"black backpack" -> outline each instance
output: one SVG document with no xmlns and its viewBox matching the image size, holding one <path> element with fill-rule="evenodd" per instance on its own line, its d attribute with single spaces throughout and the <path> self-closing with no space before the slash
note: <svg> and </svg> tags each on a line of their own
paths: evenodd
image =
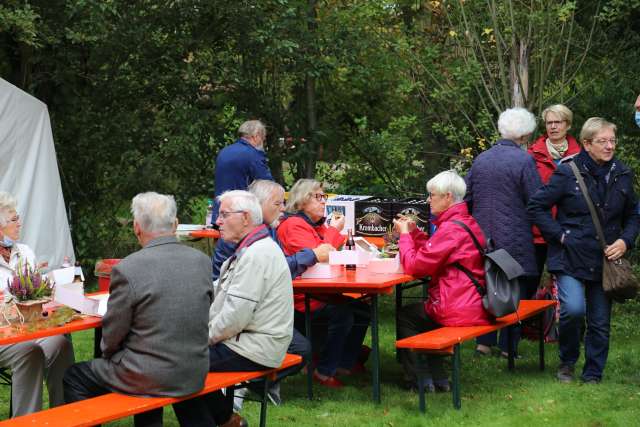
<svg viewBox="0 0 640 427">
<path fill-rule="evenodd" d="M 486 288 L 483 288 L 479 282 L 467 268 L 456 262 L 454 266 L 464 272 L 474 284 L 478 292 L 482 297 L 483 305 L 486 311 L 496 318 L 516 312 L 520 301 L 520 294 L 519 277 L 525 273 L 522 267 L 505 249 L 493 250 L 492 242 L 487 238 L 487 249 L 482 247 L 476 237 L 467 225 L 459 221 L 451 221 L 465 229 L 472 239 L 476 247 L 483 257 L 484 261 Z"/>
</svg>

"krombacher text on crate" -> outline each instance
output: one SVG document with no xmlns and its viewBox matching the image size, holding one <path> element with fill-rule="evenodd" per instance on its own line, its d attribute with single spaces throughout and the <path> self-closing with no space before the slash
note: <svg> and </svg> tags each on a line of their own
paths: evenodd
<svg viewBox="0 0 640 427">
<path fill-rule="evenodd" d="M 392 198 L 378 197 L 373 197 L 362 200 L 355 201 L 355 229 L 356 235 L 365 236 L 383 236 L 392 224 L 394 212 L 394 204 L 396 200 Z"/>
</svg>

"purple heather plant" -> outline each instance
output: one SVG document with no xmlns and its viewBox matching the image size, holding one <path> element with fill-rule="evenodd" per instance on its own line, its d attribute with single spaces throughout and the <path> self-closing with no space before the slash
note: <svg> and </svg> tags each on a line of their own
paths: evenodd
<svg viewBox="0 0 640 427">
<path fill-rule="evenodd" d="M 39 270 L 31 268 L 30 263 L 25 263 L 20 259 L 16 270 L 12 278 L 8 280 L 8 291 L 19 301 L 37 300 L 46 297 L 51 296 L 53 287 L 48 278 L 43 276 Z"/>
</svg>

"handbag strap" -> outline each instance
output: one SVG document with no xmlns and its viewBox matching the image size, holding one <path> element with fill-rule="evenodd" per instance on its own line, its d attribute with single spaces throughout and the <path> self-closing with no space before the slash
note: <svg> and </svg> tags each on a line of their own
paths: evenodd
<svg viewBox="0 0 640 427">
<path fill-rule="evenodd" d="M 486 289 L 482 287 L 478 280 L 475 278 L 470 270 L 463 266 L 459 262 L 455 262 L 453 265 L 467 275 L 472 282 L 476 288 L 477 292 L 483 297 L 486 293 Z M 485 255 L 485 251 L 482 247 L 474 234 L 468 226 L 461 221 L 453 220 L 452 222 L 461 227 L 465 229 L 472 239 L 476 247 L 480 253 L 484 257 Z"/>
<path fill-rule="evenodd" d="M 595 207 L 589 194 L 585 183 L 579 170 L 575 162 L 571 161 L 569 164 L 577 181 L 585 200 L 588 207 L 599 239 L 603 250 L 606 249 L 606 242 L 599 218 Z"/>
</svg>

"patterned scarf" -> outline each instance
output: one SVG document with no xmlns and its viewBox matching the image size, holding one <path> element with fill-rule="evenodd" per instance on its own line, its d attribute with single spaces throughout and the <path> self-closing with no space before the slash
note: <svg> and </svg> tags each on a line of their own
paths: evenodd
<svg viewBox="0 0 640 427">
<path fill-rule="evenodd" d="M 561 143 L 557 145 L 553 144 L 548 137 L 546 140 L 546 145 L 549 153 L 554 160 L 558 160 L 563 158 L 565 153 L 568 149 L 568 142 L 565 138 Z"/>
<path fill-rule="evenodd" d="M 8 265 L 11 255 L 11 248 L 3 247 L 5 246 L 0 246 L 0 254 Z"/>
</svg>

